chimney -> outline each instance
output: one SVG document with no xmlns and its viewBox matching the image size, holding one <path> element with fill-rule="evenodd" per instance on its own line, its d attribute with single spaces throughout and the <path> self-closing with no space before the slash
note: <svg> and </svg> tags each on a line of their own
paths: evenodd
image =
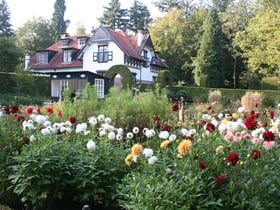
<svg viewBox="0 0 280 210">
<path fill-rule="evenodd" d="M 64 32 L 66 33 L 62 33 L 60 38 L 63 39 L 65 39 L 69 36 L 68 33 Z"/>
<path fill-rule="evenodd" d="M 144 38 L 143 31 L 142 29 L 138 29 L 137 32 L 137 46 L 141 46 L 142 42 Z"/>
<path fill-rule="evenodd" d="M 29 53 L 26 53 L 25 58 L 25 68 L 23 69 L 27 70 L 29 67 L 30 61 L 30 57 Z"/>
</svg>

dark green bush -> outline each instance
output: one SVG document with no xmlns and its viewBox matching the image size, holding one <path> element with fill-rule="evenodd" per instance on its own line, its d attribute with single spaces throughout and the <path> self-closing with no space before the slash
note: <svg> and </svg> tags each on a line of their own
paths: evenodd
<svg viewBox="0 0 280 210">
<path fill-rule="evenodd" d="M 157 83 L 160 84 L 160 88 L 162 88 L 171 87 L 172 85 L 172 76 L 170 71 L 168 70 L 161 70 L 158 74 Z"/>
<path fill-rule="evenodd" d="M 279 82 L 279 78 L 277 77 L 265 77 L 267 78 L 263 78 L 261 82 L 261 89 L 264 90 L 278 90 Z"/>
<path fill-rule="evenodd" d="M 115 201 L 116 185 L 122 178 L 127 171 L 123 161 L 125 157 L 121 148 L 115 147 L 110 143 L 103 141 L 97 144 L 97 149 L 93 151 L 87 150 L 86 145 L 88 140 L 72 139 L 65 137 L 61 140 L 53 137 L 45 137 L 34 141 L 24 147 L 21 153 L 13 158 L 17 163 L 12 168 L 12 172 L 9 178 L 12 184 L 14 192 L 20 196 L 22 201 L 26 203 L 29 207 L 36 209 L 53 209 L 57 204 L 67 205 L 67 203 L 73 203 L 77 202 L 81 204 L 88 203 L 94 206 L 98 205 L 114 207 Z"/>
</svg>

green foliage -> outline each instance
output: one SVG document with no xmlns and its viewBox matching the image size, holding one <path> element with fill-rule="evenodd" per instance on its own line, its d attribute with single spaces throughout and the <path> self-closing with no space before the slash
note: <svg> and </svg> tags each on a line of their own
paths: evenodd
<svg viewBox="0 0 280 210">
<path fill-rule="evenodd" d="M 267 78 L 263 78 L 261 82 L 261 89 L 264 90 L 278 90 L 279 84 L 279 78 L 277 77 L 265 77 Z"/>
<path fill-rule="evenodd" d="M 55 43 L 55 38 L 53 35 L 50 21 L 41 17 L 33 17 L 33 19 L 29 20 L 21 27 L 17 29 L 16 34 L 17 44 L 20 49 L 25 53 L 27 51 L 31 56 L 35 56 L 36 51 L 40 50 L 45 49 Z"/>
<path fill-rule="evenodd" d="M 171 87 L 172 85 L 172 80 L 173 82 L 171 72 L 168 70 L 162 70 L 158 73 L 157 84 L 158 82 L 161 88 Z"/>
<path fill-rule="evenodd" d="M 6 0 L 1 0 L 0 5 L 0 37 L 5 37 L 13 35 L 12 24 L 11 26 L 10 19 L 10 13 L 9 8 L 6 2 Z"/>
<path fill-rule="evenodd" d="M 128 13 L 127 9 L 121 9 L 120 6 L 121 6 L 119 0 L 111 0 L 108 7 L 103 7 L 104 9 L 103 16 L 99 18 L 98 19 L 99 22 L 104 26 L 113 30 L 118 29 L 125 31 L 127 30 L 127 25 L 129 21 L 125 18 L 129 15 L 126 13 Z"/>
<path fill-rule="evenodd" d="M 151 15 L 149 10 L 145 4 L 138 0 L 134 0 L 132 6 L 130 7 L 129 14 L 129 18 L 128 29 L 133 32 L 136 33 L 138 29 L 143 29 L 145 33 L 148 32 L 148 23 L 149 25 L 152 21 Z"/>
<path fill-rule="evenodd" d="M 203 101 L 208 101 L 209 92 L 217 90 L 217 89 L 213 88 L 190 87 L 189 87 L 170 87 L 172 88 L 168 88 L 169 92 L 168 96 L 176 95 L 176 93 L 180 90 L 185 91 L 190 101 L 195 101 L 196 97 L 197 98 L 203 99 Z M 228 104 L 231 101 L 237 100 L 241 100 L 242 96 L 249 90 L 245 89 L 231 89 L 219 88 L 218 90 L 221 91 L 222 97 L 222 98 L 227 100 L 222 100 L 222 103 Z M 279 94 L 279 92 L 275 90 L 258 90 L 258 92 L 263 94 L 264 98 L 268 98 L 266 100 L 274 101 L 275 99 Z"/>
<path fill-rule="evenodd" d="M 278 10 L 274 11 L 270 9 L 259 9 L 256 13 L 250 20 L 247 28 L 243 31 L 238 32 L 235 38 L 235 45 L 240 47 L 242 51 L 242 56 L 246 60 L 248 64 L 249 70 L 258 74 L 262 77 L 279 76 L 279 65 L 280 61 L 279 57 L 279 53 L 275 44 L 279 42 L 279 38 L 278 34 L 280 33 L 279 26 L 279 14 Z"/>
<path fill-rule="evenodd" d="M 187 20 L 185 17 L 185 11 L 178 9 L 168 11 L 167 15 L 157 20 L 155 25 L 151 26 L 149 29 L 154 46 L 156 51 L 159 51 L 161 57 L 170 68 L 174 81 L 184 81 L 189 84 L 193 84 L 193 78 L 192 71 L 193 69 L 192 58 L 196 56 L 199 40 L 200 40 L 199 31 L 205 17 L 205 11 L 202 9 L 197 11 L 191 16 Z"/>
<path fill-rule="evenodd" d="M 200 80 L 198 84 L 200 87 L 209 87 L 209 76 L 207 75 L 201 75 L 200 78 Z"/>
<path fill-rule="evenodd" d="M 130 90 L 122 90 L 119 94 L 115 88 L 111 88 L 109 93 L 105 100 L 100 108 L 100 113 L 102 113 L 106 116 L 110 116 L 115 124 L 119 124 L 117 125 L 126 129 L 124 130 L 130 130 L 134 127 L 142 124 L 146 126 L 150 125 L 153 116 L 159 116 L 163 121 L 167 120 L 171 113 L 171 110 L 168 105 L 168 101 L 166 97 L 164 97 L 165 92 L 163 91 L 160 96 L 152 92 L 146 92 L 142 93 L 137 91 L 134 96 Z"/>
<path fill-rule="evenodd" d="M 122 87 L 125 89 L 129 89 L 134 85 L 135 81 L 133 79 L 132 75 L 127 66 L 123 65 L 114 65 L 116 66 L 112 66 L 109 70 L 105 72 L 104 76 L 110 79 L 110 84 L 112 87 L 114 83 L 114 79 L 117 74 L 121 75 L 122 79 Z"/>
<path fill-rule="evenodd" d="M 19 57 L 20 59 L 21 54 L 17 46 L 16 47 L 15 39 L 12 37 L 1 37 L 0 42 L 0 58 L 1 56 L 0 65 L 0 72 L 15 72 L 16 67 L 20 62 Z"/>
<path fill-rule="evenodd" d="M 66 10 L 65 1 L 66 0 L 56 0 L 54 4 L 54 12 L 52 16 L 52 20 L 51 21 L 54 38 L 57 41 L 59 41 L 62 33 L 66 33 L 67 25 L 66 23 L 70 21 L 67 20 L 66 22 L 64 19 L 64 14 Z"/>
<path fill-rule="evenodd" d="M 0 90 L 1 97 L 0 102 L 3 105 L 25 105 L 36 104 L 40 105 L 47 99 L 49 99 L 50 90 L 49 79 L 48 77 L 41 77 L 35 76 L 27 72 L 22 72 L 20 73 L 14 74 L 0 73 L 0 83 L 2 84 L 2 88 Z"/>
<path fill-rule="evenodd" d="M 126 171 L 123 162 L 123 153 L 121 149 L 105 142 L 98 142 L 96 151 L 89 151 L 86 147 L 87 139 L 73 139 L 66 136 L 61 140 L 51 137 L 42 137 L 23 148 L 22 152 L 14 157 L 17 164 L 12 166 L 12 171 L 9 178 L 13 185 L 13 191 L 22 197 L 22 201 L 37 209 L 53 209 L 55 204 L 59 202 L 65 205 L 69 202 L 77 201 L 81 203 L 88 202 L 96 205 L 100 202 L 104 206 L 109 205 L 114 206 L 114 199 L 116 191 L 116 185 L 121 179 Z"/>
<path fill-rule="evenodd" d="M 201 77 L 205 75 L 208 76 L 209 83 L 209 87 L 224 87 L 224 71 L 223 60 L 224 62 L 223 53 L 223 48 L 222 41 L 223 35 L 221 25 L 217 11 L 215 9 L 211 9 L 208 14 L 204 22 L 203 27 L 203 34 L 198 54 L 195 60 L 195 67 L 194 71 L 195 75 L 195 81 L 197 85 L 201 85 Z"/>
</svg>

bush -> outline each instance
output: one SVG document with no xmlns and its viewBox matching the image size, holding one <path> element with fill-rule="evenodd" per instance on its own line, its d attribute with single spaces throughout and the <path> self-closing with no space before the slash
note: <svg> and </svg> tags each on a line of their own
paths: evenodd
<svg viewBox="0 0 280 210">
<path fill-rule="evenodd" d="M 51 137 L 44 137 L 34 141 L 23 148 L 22 152 L 13 158 L 17 164 L 13 165 L 11 174 L 9 178 L 13 185 L 13 189 L 15 193 L 21 196 L 21 200 L 29 206 L 38 209 L 54 209 L 58 206 L 67 206 L 67 203 L 79 203 L 81 208 L 83 203 L 88 203 L 94 206 L 102 205 L 114 207 L 115 202 L 114 199 L 116 191 L 116 185 L 122 178 L 126 172 L 123 162 L 124 157 L 121 149 L 113 146 L 112 144 L 107 144 L 105 141 L 97 143 L 97 149 L 94 151 L 87 150 L 86 146 L 87 140 L 76 139 L 64 136 L 63 139 Z M 78 209 L 74 207 L 69 209 Z"/>
<path fill-rule="evenodd" d="M 263 78 L 261 82 L 261 89 L 264 90 L 278 90 L 279 82 L 279 78 L 277 77 L 265 77 L 267 78 Z"/>
</svg>

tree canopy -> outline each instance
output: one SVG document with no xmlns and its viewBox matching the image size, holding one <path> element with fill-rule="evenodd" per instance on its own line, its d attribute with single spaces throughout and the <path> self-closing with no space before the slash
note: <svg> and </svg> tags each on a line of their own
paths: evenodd
<svg viewBox="0 0 280 210">
<path fill-rule="evenodd" d="M 10 12 L 7 4 L 5 0 L 2 0 L 0 4 L 0 37 L 6 36 L 10 36 L 13 35 L 13 31 L 14 32 L 11 27 L 12 27 L 11 23 L 10 22 Z"/>
<path fill-rule="evenodd" d="M 195 75 L 195 83 L 200 86 L 201 84 L 201 78 L 207 77 L 208 81 L 207 83 L 211 87 L 224 87 L 224 69 L 223 62 L 224 60 L 223 55 L 223 51 L 222 38 L 223 38 L 221 25 L 218 14 L 216 9 L 211 9 L 208 14 L 204 22 L 203 27 L 203 34 L 199 50 L 198 49 L 198 54 L 195 60 L 195 67 L 194 71 Z"/>
</svg>

